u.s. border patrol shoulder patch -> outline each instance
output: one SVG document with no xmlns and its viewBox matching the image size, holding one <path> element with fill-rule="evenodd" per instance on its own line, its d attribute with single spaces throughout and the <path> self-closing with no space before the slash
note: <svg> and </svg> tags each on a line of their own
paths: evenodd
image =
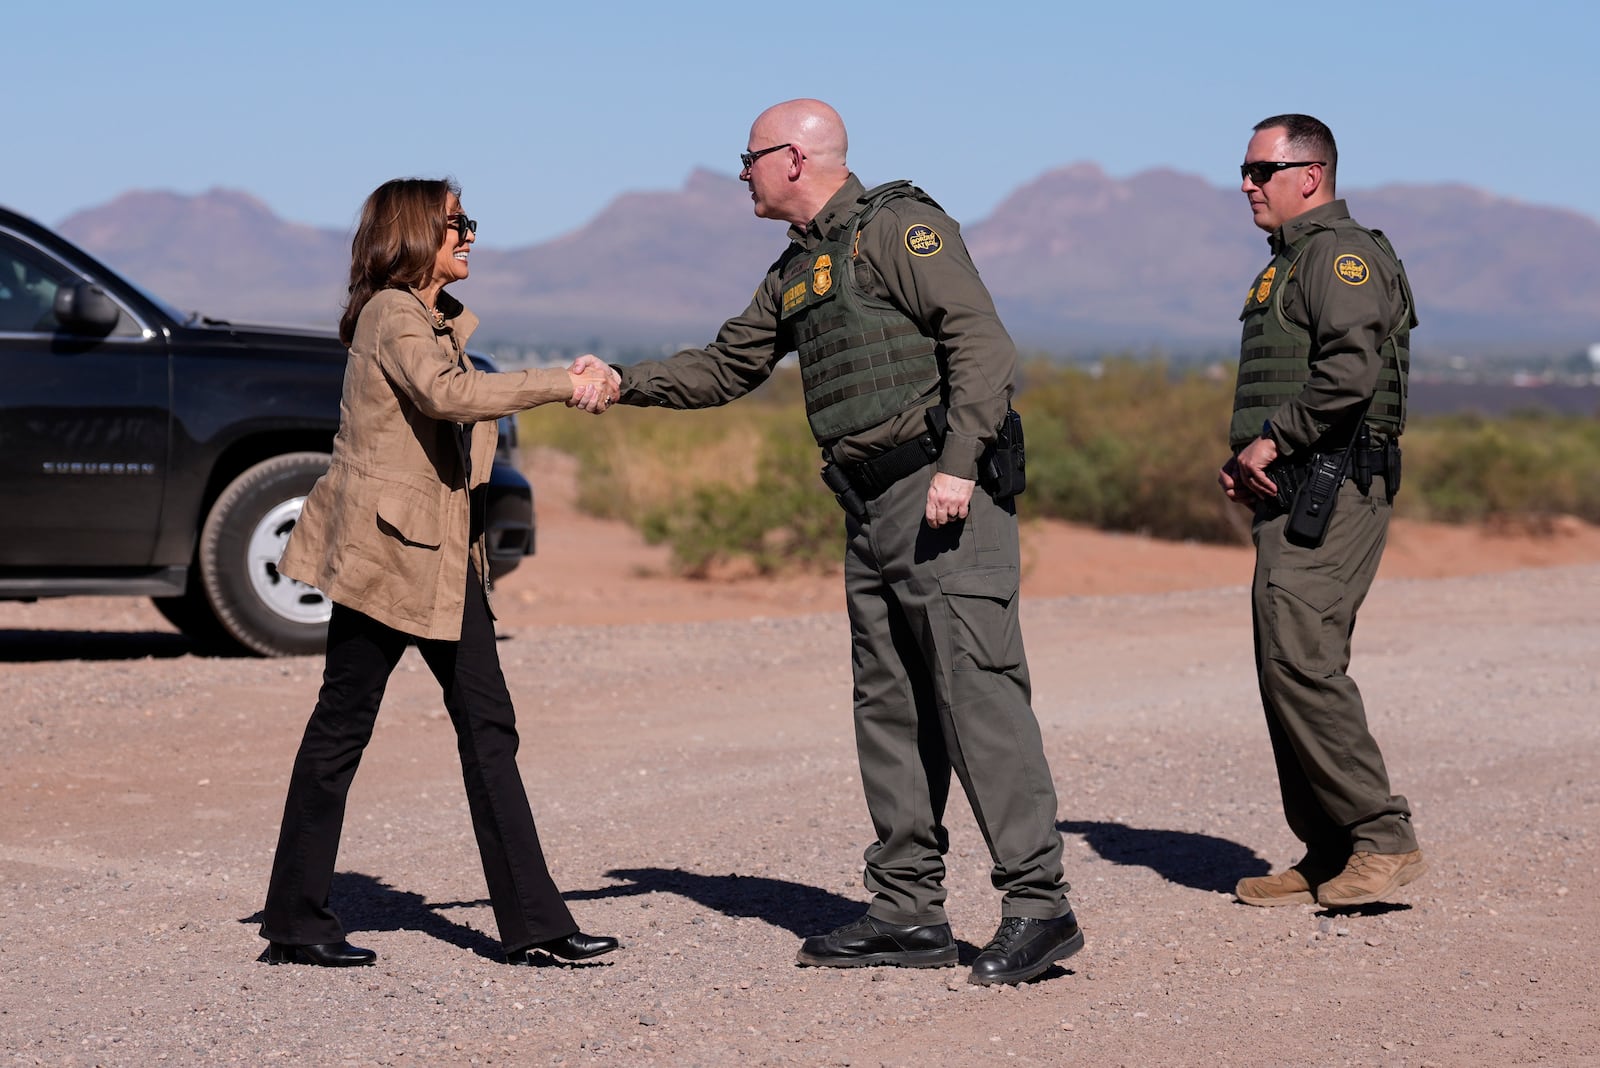
<svg viewBox="0 0 1600 1068">
<path fill-rule="evenodd" d="M 935 230 L 924 224 L 914 224 L 907 229 L 904 236 L 905 245 L 911 254 L 921 257 L 929 257 L 938 253 L 942 248 L 942 238 Z"/>
<path fill-rule="evenodd" d="M 1351 253 L 1345 253 L 1338 256 L 1334 262 L 1334 273 L 1337 278 L 1348 285 L 1357 286 L 1364 284 L 1368 279 L 1370 273 L 1368 267 L 1360 257 Z"/>
</svg>

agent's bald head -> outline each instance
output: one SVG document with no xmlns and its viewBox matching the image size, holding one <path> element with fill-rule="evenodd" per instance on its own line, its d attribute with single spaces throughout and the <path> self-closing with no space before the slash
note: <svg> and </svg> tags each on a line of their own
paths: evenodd
<svg viewBox="0 0 1600 1068">
<path fill-rule="evenodd" d="M 803 146 L 807 159 L 839 167 L 846 166 L 847 136 L 843 120 L 831 106 L 820 100 L 805 98 L 780 103 L 769 108 L 758 117 L 752 127 L 753 141 L 756 134 L 771 135 L 774 139 L 771 143 L 791 142 Z"/>
<path fill-rule="evenodd" d="M 780 219 L 802 227 L 811 221 L 850 175 L 846 161 L 848 142 L 843 120 L 833 108 L 820 100 L 805 98 L 778 103 L 762 112 L 751 126 L 748 151 L 755 154 L 780 145 L 785 149 L 757 158 L 741 175 L 750 186 L 755 212 L 759 217 Z"/>
</svg>

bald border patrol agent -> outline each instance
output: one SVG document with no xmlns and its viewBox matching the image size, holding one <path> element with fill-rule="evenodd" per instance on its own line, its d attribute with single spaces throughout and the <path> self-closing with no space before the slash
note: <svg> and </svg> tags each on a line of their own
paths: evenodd
<svg viewBox="0 0 1600 1068">
<path fill-rule="evenodd" d="M 1257 554 L 1251 597 L 1258 679 L 1288 824 L 1307 849 L 1301 860 L 1280 873 L 1240 880 L 1235 895 L 1245 904 L 1264 906 L 1318 903 L 1326 907 L 1358 906 L 1386 898 L 1427 871 L 1406 798 L 1394 795 L 1356 683 L 1347 675 L 1355 617 L 1378 569 L 1401 473 L 1398 441 L 1405 425 L 1410 333 L 1417 323 L 1409 281 L 1387 237 L 1355 222 L 1335 192 L 1337 149 L 1330 130 L 1311 116 L 1287 113 L 1261 121 L 1248 145 L 1240 179 L 1257 225 L 1268 232 L 1272 257 L 1246 294 L 1239 368 L 1229 438 L 1234 454 L 1218 475 L 1226 496 L 1255 510 L 1252 532 Z"/>
<path fill-rule="evenodd" d="M 1055 790 L 1030 702 L 1030 682 L 1018 618 L 1019 554 L 1014 494 L 1020 470 L 1020 435 L 1005 437 L 1016 354 L 953 222 L 927 195 L 905 181 L 866 189 L 845 163 L 846 134 L 836 111 L 818 100 L 795 100 L 769 108 L 753 124 L 742 170 L 758 216 L 790 222 L 790 245 L 770 268 L 746 310 L 725 323 L 710 346 L 618 369 L 622 403 L 689 409 L 718 405 L 742 396 L 767 378 L 787 352 L 798 351 L 809 423 L 827 461 L 823 477 L 846 510 L 845 579 L 853 649 L 855 729 L 863 784 L 877 839 L 866 851 L 864 881 L 874 900 L 859 920 L 804 941 L 796 960 L 801 966 L 949 966 L 958 958 L 944 906 L 945 809 L 952 769 L 964 789 L 993 859 L 991 881 L 1003 893 L 1000 928 L 974 961 L 969 981 L 981 984 L 1024 982 L 1080 949 L 1084 940 L 1066 897 Z"/>
</svg>

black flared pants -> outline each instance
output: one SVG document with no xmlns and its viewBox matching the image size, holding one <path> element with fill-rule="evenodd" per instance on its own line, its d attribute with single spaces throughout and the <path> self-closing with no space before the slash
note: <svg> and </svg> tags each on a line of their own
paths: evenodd
<svg viewBox="0 0 1600 1068">
<path fill-rule="evenodd" d="M 293 766 L 261 927 L 262 937 L 287 944 L 317 944 L 344 941 L 345 930 L 328 903 L 349 788 L 372 732 L 387 681 L 412 638 L 346 606 L 335 604 L 331 618 L 323 684 Z M 460 641 L 414 640 L 422 656 L 439 683 L 456 735 L 467 799 L 500 938 L 508 952 L 579 930 L 548 872 L 516 759 L 519 743 L 513 706 L 501 671 L 492 620 L 475 569 L 469 566 Z"/>
</svg>

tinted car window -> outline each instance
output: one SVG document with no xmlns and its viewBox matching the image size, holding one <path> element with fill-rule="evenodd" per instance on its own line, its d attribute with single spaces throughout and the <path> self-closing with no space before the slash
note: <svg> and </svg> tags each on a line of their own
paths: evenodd
<svg viewBox="0 0 1600 1068">
<path fill-rule="evenodd" d="M 8 233 L 0 232 L 0 334 L 56 334 L 65 330 L 54 314 L 54 303 L 58 290 L 78 284 L 82 279 L 68 266 Z M 112 335 L 137 337 L 141 329 L 124 307 Z"/>
<path fill-rule="evenodd" d="M 13 333 L 53 332 L 57 325 L 53 311 L 56 290 L 67 281 L 60 265 L 46 261 L 33 250 L 0 235 L 0 332 Z"/>
</svg>

